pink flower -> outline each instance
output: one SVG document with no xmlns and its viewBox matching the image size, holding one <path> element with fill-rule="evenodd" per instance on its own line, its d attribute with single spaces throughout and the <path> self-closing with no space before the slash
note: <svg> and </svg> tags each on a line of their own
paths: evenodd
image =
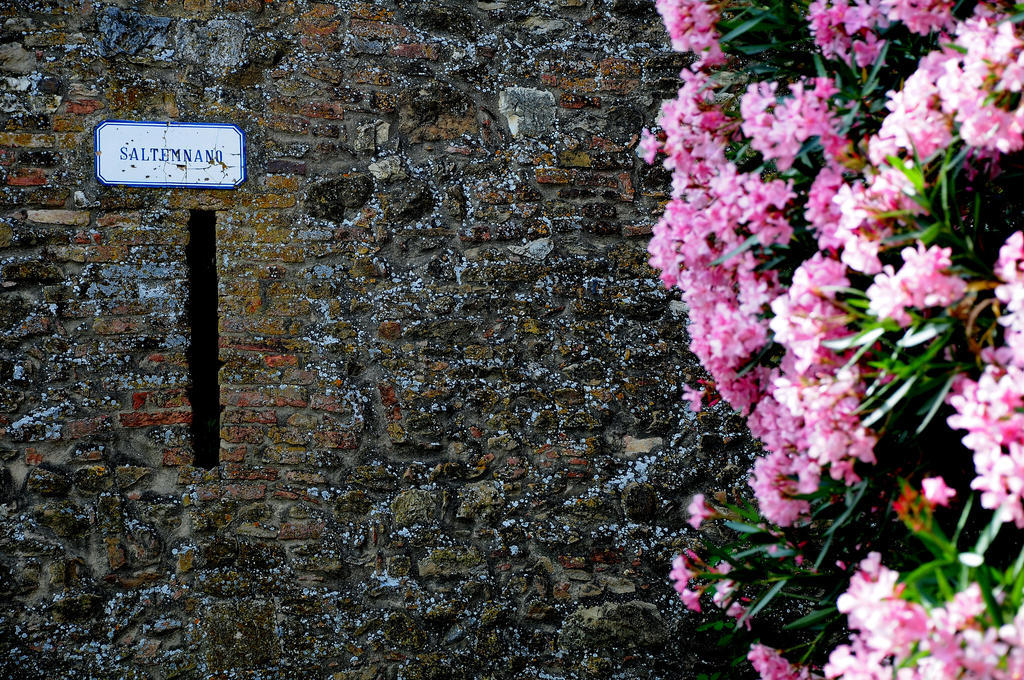
<svg viewBox="0 0 1024 680">
<path fill-rule="evenodd" d="M 903 326 L 910 326 L 911 318 L 905 310 L 909 307 L 923 308 L 938 306 L 945 307 L 960 299 L 966 291 L 967 283 L 959 277 L 946 273 L 951 266 L 951 249 L 934 246 L 927 249 L 919 242 L 916 249 L 906 247 L 901 253 L 905 263 L 897 274 L 890 265 L 886 265 L 866 292 L 870 302 L 869 311 L 880 318 L 892 318 Z"/>
<path fill-rule="evenodd" d="M 689 516 L 688 523 L 695 529 L 700 529 L 701 524 L 707 519 L 712 518 L 718 515 L 706 502 L 703 494 L 696 494 L 693 498 L 687 509 Z"/>
<path fill-rule="evenodd" d="M 791 95 L 780 101 L 776 96 L 777 82 L 761 82 L 750 85 L 741 102 L 742 130 L 750 139 L 752 147 L 761 152 L 765 159 L 775 161 L 778 168 L 783 171 L 789 169 L 804 142 L 811 137 L 819 137 L 827 152 L 837 150 L 844 141 L 837 133 L 838 121 L 830 106 L 831 98 L 838 92 L 834 84 L 829 78 L 817 78 L 811 81 L 793 83 L 789 87 Z"/>
<path fill-rule="evenodd" d="M 761 644 L 753 644 L 750 649 L 747 658 L 760 676 L 761 680 L 810 680 L 822 677 L 813 673 L 806 667 L 792 665 L 776 650 Z"/>
<path fill-rule="evenodd" d="M 941 477 L 930 477 L 922 480 L 922 489 L 923 495 L 927 501 L 933 505 L 937 505 L 945 507 L 949 505 L 949 501 L 956 495 L 956 491 L 946 485 L 945 480 Z"/>
<path fill-rule="evenodd" d="M 700 600 L 703 590 L 694 590 L 689 588 L 689 581 L 697 575 L 685 555 L 679 555 L 674 558 L 669 576 L 673 583 L 674 588 L 687 608 L 696 612 L 701 612 Z"/>
<path fill-rule="evenodd" d="M 642 130 L 641 140 L 639 144 L 639 149 L 641 157 L 647 164 L 652 164 L 655 160 L 659 151 L 661 150 L 661 144 L 656 135 L 646 128 Z"/>
<path fill-rule="evenodd" d="M 954 3 L 949 0 L 882 0 L 881 9 L 886 12 L 889 19 L 904 23 L 911 32 L 923 35 L 940 30 L 947 30 L 951 28 L 954 22 L 952 12 Z"/>
<path fill-rule="evenodd" d="M 704 394 L 703 390 L 693 388 L 688 385 L 684 385 L 683 390 L 683 400 L 687 402 L 690 408 L 694 413 L 698 413 L 701 411 Z"/>
<path fill-rule="evenodd" d="M 694 65 L 695 69 L 718 64 L 725 60 L 718 42 L 719 36 L 716 26 L 719 16 L 718 10 L 712 5 L 701 0 L 656 0 L 656 8 L 663 19 L 674 49 L 681 52 L 693 52 L 700 57 L 698 63 Z"/>
<path fill-rule="evenodd" d="M 808 19 L 812 35 L 823 56 L 830 59 L 837 59 L 862 67 L 872 64 L 880 53 L 883 42 L 878 40 L 875 29 L 884 27 L 889 23 L 881 8 L 881 0 L 853 0 L 852 4 L 847 0 L 813 0 L 808 9 Z"/>
</svg>

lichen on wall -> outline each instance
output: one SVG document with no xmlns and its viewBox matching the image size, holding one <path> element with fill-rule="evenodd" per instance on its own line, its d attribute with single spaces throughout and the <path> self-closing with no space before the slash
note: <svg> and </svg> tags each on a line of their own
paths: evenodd
<svg viewBox="0 0 1024 680">
<path fill-rule="evenodd" d="M 701 375 L 686 347 L 685 313 L 646 263 L 646 239 L 666 197 L 667 177 L 636 159 L 636 144 L 684 64 L 670 52 L 650 3 L 635 0 L 417 1 L 177 0 L 173 2 L 0 0 L 0 665 L 0 676 L 16 678 L 654 678 L 689 677 L 718 663 L 666 582 L 670 557 L 696 539 L 680 512 L 688 497 L 711 480 L 739 483 L 752 445 L 737 420 L 721 409 L 693 415 L 679 397 Z M 247 132 L 249 180 L 234 191 L 103 186 L 93 176 L 93 128 L 105 119 L 231 122 Z M 184 261 L 192 210 L 214 212 L 218 289 L 191 293 L 218 297 L 219 347 L 191 348 L 219 361 L 221 462 L 211 470 L 195 465 L 191 431 L 189 270 Z"/>
</svg>

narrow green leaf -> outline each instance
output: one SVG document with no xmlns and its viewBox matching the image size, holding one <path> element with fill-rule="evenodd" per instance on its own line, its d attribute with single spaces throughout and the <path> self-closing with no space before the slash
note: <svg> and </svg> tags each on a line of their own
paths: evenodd
<svg viewBox="0 0 1024 680">
<path fill-rule="evenodd" d="M 987 607 L 997 627 L 1002 626 L 1004 622 L 1002 611 L 996 600 L 991 575 L 990 568 L 986 565 L 982 565 L 977 571 L 978 581 Z"/>
<path fill-rule="evenodd" d="M 788 583 L 788 579 L 784 579 L 779 581 L 754 605 L 744 613 L 737 623 L 737 626 L 742 625 L 748 619 L 753 617 L 765 607 L 782 589 Z"/>
<path fill-rule="evenodd" d="M 918 426 L 915 431 L 915 435 L 919 435 L 925 430 L 932 420 L 943 403 L 947 394 L 951 388 L 956 377 L 955 373 L 950 375 L 939 392 L 934 395 L 926 414 Z"/>
<path fill-rule="evenodd" d="M 992 519 L 986 527 L 981 533 L 975 545 L 973 552 L 983 556 L 1002 528 L 1003 524 L 998 514 L 993 515 Z"/>
<path fill-rule="evenodd" d="M 884 403 L 861 423 L 866 427 L 870 427 L 882 418 L 894 408 L 907 393 L 916 382 L 919 377 L 915 375 L 910 378 L 898 389 L 886 399 Z"/>
<path fill-rule="evenodd" d="M 969 518 L 973 504 L 974 495 L 972 493 L 966 503 L 961 513 L 951 541 L 955 544 L 959 542 L 959 538 Z"/>
<path fill-rule="evenodd" d="M 717 258 L 710 264 L 717 265 L 721 264 L 735 256 L 744 252 L 760 242 L 757 235 L 752 235 L 745 240 L 741 245 Z"/>
<path fill-rule="evenodd" d="M 822 345 L 829 349 L 836 351 L 841 351 L 862 346 L 870 346 L 885 333 L 885 328 L 881 327 L 877 327 L 849 336 L 823 341 Z"/>
<path fill-rule="evenodd" d="M 795 620 L 783 626 L 783 630 L 793 630 L 807 628 L 836 614 L 838 609 L 834 606 L 828 608 L 817 610 Z"/>
<path fill-rule="evenodd" d="M 722 523 L 737 532 L 747 534 L 760 533 L 765 532 L 763 528 L 730 520 L 728 520 Z"/>
<path fill-rule="evenodd" d="M 948 561 L 931 561 L 915 569 L 908 574 L 900 578 L 900 582 L 908 585 L 913 584 L 934 571 L 939 570 L 943 567 L 948 565 Z"/>
<path fill-rule="evenodd" d="M 727 43 L 746 33 L 765 20 L 765 16 L 763 14 L 745 21 L 727 33 L 719 39 L 719 43 Z"/>
</svg>

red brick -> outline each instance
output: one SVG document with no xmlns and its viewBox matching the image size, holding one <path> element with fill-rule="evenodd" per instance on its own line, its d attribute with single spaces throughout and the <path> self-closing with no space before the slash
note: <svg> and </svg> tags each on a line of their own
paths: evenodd
<svg viewBox="0 0 1024 680">
<path fill-rule="evenodd" d="M 405 58 L 424 59 L 435 61 L 438 59 L 438 50 L 436 46 L 419 43 L 398 45 L 392 48 L 391 52 L 393 56 Z"/>
<path fill-rule="evenodd" d="M 13 132 L 0 132 L 0 146 L 7 147 L 32 148 L 41 148 L 54 146 L 56 142 L 56 136 L 50 133 L 40 134 Z"/>
<path fill-rule="evenodd" d="M 333 395 L 327 395 L 317 394 L 312 396 L 310 407 L 317 410 L 322 410 L 335 413 L 344 413 L 349 411 L 351 407 L 348 402 Z"/>
<path fill-rule="evenodd" d="M 400 322 L 390 321 L 386 321 L 379 324 L 378 329 L 378 335 L 385 340 L 394 341 L 398 340 L 401 336 L 402 328 Z"/>
<path fill-rule="evenodd" d="M 246 468 L 241 465 L 234 463 L 229 463 L 225 466 L 224 475 L 226 479 L 255 480 L 263 480 L 272 481 L 277 479 L 279 475 L 279 471 L 274 468 Z"/>
<path fill-rule="evenodd" d="M 356 3 L 350 11 L 351 17 L 356 18 L 379 22 L 391 19 L 395 14 L 390 10 L 373 3 Z"/>
<path fill-rule="evenodd" d="M 138 324 L 124 319 L 116 318 L 101 317 L 95 319 L 93 323 L 93 330 L 97 333 L 104 335 L 115 335 L 127 333 L 134 333 L 138 328 Z"/>
<path fill-rule="evenodd" d="M 178 408 L 191 406 L 185 389 L 168 389 L 166 390 L 159 390 L 148 393 L 148 400 L 151 405 L 156 408 Z"/>
<path fill-rule="evenodd" d="M 222 448 L 220 452 L 220 460 L 224 462 L 242 462 L 247 454 L 247 446 L 238 446 L 236 447 L 230 447 Z"/>
<path fill-rule="evenodd" d="M 224 489 L 224 497 L 245 500 L 253 500 L 260 499 L 265 497 L 267 488 L 266 484 L 228 484 Z"/>
<path fill-rule="evenodd" d="M 192 465 L 194 458 L 194 454 L 183 449 L 176 449 L 164 449 L 162 460 L 162 465 L 167 466 L 177 466 Z"/>
<path fill-rule="evenodd" d="M 638 225 L 624 225 L 622 233 L 624 237 L 631 237 L 650 236 L 652 233 L 652 224 L 640 224 Z"/>
<path fill-rule="evenodd" d="M 68 113 L 83 115 L 92 113 L 97 110 L 105 107 L 104 103 L 98 100 L 92 99 L 69 101 L 67 108 Z"/>
<path fill-rule="evenodd" d="M 26 216 L 28 220 L 39 223 L 75 226 L 87 226 L 90 221 L 90 213 L 86 211 L 58 210 L 26 210 Z"/>
<path fill-rule="evenodd" d="M 286 522 L 281 525 L 278 537 L 281 540 L 293 540 L 316 539 L 322 535 L 324 523 L 300 523 Z"/>
<path fill-rule="evenodd" d="M 41 169 L 26 169 L 18 170 L 7 177 L 7 184 L 13 186 L 38 186 L 45 185 L 47 181 L 46 173 Z"/>
<path fill-rule="evenodd" d="M 565 92 L 560 95 L 559 106 L 568 109 L 600 108 L 602 103 L 600 97 L 587 97 Z"/>
<path fill-rule="evenodd" d="M 121 413 L 119 416 L 120 424 L 124 427 L 145 427 L 155 425 L 190 424 L 192 420 L 192 413 L 188 411 L 165 411 L 167 412 L 149 413 L 142 413 L 138 412 L 130 413 Z"/>
<path fill-rule="evenodd" d="M 536 168 L 535 173 L 537 182 L 543 184 L 568 184 L 571 179 L 570 171 L 564 169 L 550 168 Z"/>
<path fill-rule="evenodd" d="M 631 60 L 619 58 L 607 58 L 600 61 L 599 66 L 599 70 L 602 75 L 606 76 L 627 77 L 625 76 L 638 77 L 641 73 L 640 65 L 636 62 Z"/>
<path fill-rule="evenodd" d="M 204 486 L 197 486 L 196 491 L 198 498 L 201 502 L 212 501 L 221 498 L 223 491 L 218 485 L 206 485 Z"/>
<path fill-rule="evenodd" d="M 240 409 L 231 409 L 223 411 L 222 422 L 227 423 L 249 423 L 276 424 L 278 420 L 276 411 L 264 411 Z"/>
<path fill-rule="evenodd" d="M 319 101 L 306 103 L 300 108 L 299 113 L 301 115 L 314 118 L 321 118 L 335 120 L 341 120 L 344 116 L 344 106 L 341 102 Z"/>
<path fill-rule="evenodd" d="M 375 21 L 368 21 L 360 19 L 352 19 L 350 23 L 350 32 L 354 35 L 381 39 L 394 38 L 405 38 L 408 34 L 408 30 L 401 26 Z"/>
<path fill-rule="evenodd" d="M 383 382 L 378 384 L 378 389 L 381 395 L 382 403 L 386 406 L 392 405 L 398 403 L 395 389 L 393 384 Z"/>
<path fill-rule="evenodd" d="M 316 440 L 329 448 L 347 450 L 353 450 L 358 448 L 358 437 L 354 432 L 348 431 L 327 431 L 316 433 Z"/>
<path fill-rule="evenodd" d="M 109 419 L 106 415 L 92 418 L 74 421 L 69 422 L 70 437 L 76 439 L 94 434 L 101 430 L 109 424 Z"/>
<path fill-rule="evenodd" d="M 566 569 L 583 569 L 586 565 L 586 560 L 582 557 L 578 557 L 561 555 L 557 558 L 559 563 Z"/>
<path fill-rule="evenodd" d="M 235 426 L 221 427 L 221 439 L 233 443 L 246 443 L 257 444 L 262 442 L 264 438 L 264 433 L 263 429 L 258 427 Z"/>
</svg>

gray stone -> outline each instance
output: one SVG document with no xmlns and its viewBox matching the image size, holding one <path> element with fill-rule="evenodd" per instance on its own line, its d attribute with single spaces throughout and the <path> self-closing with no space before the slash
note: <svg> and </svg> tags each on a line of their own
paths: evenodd
<svg viewBox="0 0 1024 680">
<path fill-rule="evenodd" d="M 34 54 L 24 49 L 20 43 L 10 43 L 5 45 L 0 45 L 0 71 L 21 74 L 26 74 L 35 70 L 36 66 L 36 60 Z"/>
<path fill-rule="evenodd" d="M 461 519 L 486 519 L 494 515 L 496 509 L 503 505 L 504 501 L 496 484 L 492 482 L 478 482 L 467 486 L 459 491 L 460 504 L 458 508 L 456 516 Z"/>
<path fill-rule="evenodd" d="M 628 455 L 636 456 L 641 453 L 648 453 L 663 444 L 663 438 L 659 437 L 643 438 L 644 439 L 636 438 L 627 435 L 623 440 L 624 446 L 624 452 Z"/>
<path fill-rule="evenodd" d="M 383 198 L 382 205 L 386 221 L 390 223 L 407 223 L 425 217 L 431 212 L 434 206 L 434 201 L 431 189 L 426 183 L 418 180 L 412 180 L 394 186 Z"/>
<path fill-rule="evenodd" d="M 356 209 L 362 207 L 370 198 L 373 188 L 373 181 L 368 175 L 357 173 L 352 173 L 340 177 L 324 180 L 309 189 L 307 200 L 308 211 L 314 216 L 334 220 L 342 220 L 347 209 Z"/>
<path fill-rule="evenodd" d="M 207 648 L 206 660 L 210 670 L 223 671 L 244 668 L 260 668 L 270 664 L 280 656 L 278 636 L 275 631 L 275 608 L 271 602 L 217 603 L 207 608 L 202 617 L 203 638 Z"/>
<path fill-rule="evenodd" d="M 623 493 L 622 504 L 626 517 L 634 521 L 648 521 L 654 518 L 658 507 L 658 497 L 652 485 L 633 482 L 627 485 Z"/>
<path fill-rule="evenodd" d="M 529 88 L 513 87 L 503 91 L 499 98 L 499 110 L 506 118 L 512 136 L 538 137 L 550 132 L 553 128 L 555 117 L 555 99 L 551 92 Z"/>
<path fill-rule="evenodd" d="M 404 179 L 408 177 L 402 165 L 401 159 L 396 156 L 390 156 L 373 163 L 369 164 L 368 168 L 370 172 L 376 179 L 387 182 Z"/>
<path fill-rule="evenodd" d="M 560 647 L 564 649 L 602 649 L 606 650 L 633 649 L 663 644 L 668 640 L 666 625 L 654 604 L 635 600 L 623 603 L 612 603 L 586 608 L 579 608 L 568 617 L 559 640 Z"/>
<path fill-rule="evenodd" d="M 479 550 L 475 548 L 463 548 L 442 548 L 433 550 L 428 557 L 418 561 L 418 569 L 420 577 L 464 575 L 481 571 L 485 566 L 483 558 Z"/>
<path fill-rule="evenodd" d="M 390 123 L 383 121 L 377 121 L 359 125 L 356 129 L 356 133 L 353 140 L 353 150 L 358 153 L 371 155 L 388 142 L 390 135 Z"/>
<path fill-rule="evenodd" d="M 206 22 L 190 21 L 179 22 L 176 33 L 176 42 L 179 56 L 183 62 L 194 64 L 207 64 L 215 68 L 228 69 L 238 66 L 244 61 L 243 49 L 247 38 L 246 26 L 241 22 L 236 20 L 219 19 Z"/>
<path fill-rule="evenodd" d="M 542 238 L 530 242 L 524 245 L 510 246 L 509 251 L 516 255 L 528 257 L 535 260 L 544 260 L 552 251 L 554 246 L 550 238 Z"/>
<path fill-rule="evenodd" d="M 391 508 L 396 526 L 407 526 L 417 524 L 423 524 L 429 521 L 433 513 L 434 507 L 433 495 L 428 491 L 416 489 L 411 489 L 402 493 L 392 501 Z"/>
<path fill-rule="evenodd" d="M 135 55 L 145 50 L 166 48 L 168 44 L 168 35 L 171 19 L 166 17 L 158 17 L 119 9 L 115 7 L 107 7 L 100 15 L 98 22 L 99 31 L 101 35 L 100 50 L 105 57 L 120 54 Z"/>
</svg>

